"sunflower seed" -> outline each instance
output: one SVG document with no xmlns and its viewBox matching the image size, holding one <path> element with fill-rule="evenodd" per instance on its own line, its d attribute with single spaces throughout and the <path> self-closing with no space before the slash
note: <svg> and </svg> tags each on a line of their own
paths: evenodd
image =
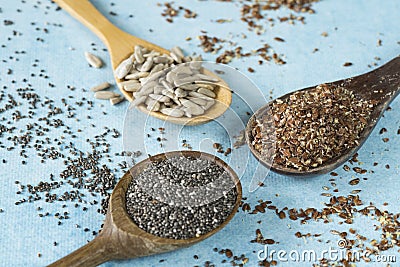
<svg viewBox="0 0 400 267">
<path fill-rule="evenodd" d="M 160 71 L 164 69 L 164 65 L 162 64 L 158 64 L 156 65 L 151 69 L 150 74 L 153 74 Z"/>
<path fill-rule="evenodd" d="M 140 83 L 135 80 L 130 80 L 132 81 L 127 82 L 123 87 L 124 90 L 130 92 L 135 92 L 139 90 L 141 86 Z"/>
<path fill-rule="evenodd" d="M 198 79 L 205 81 L 218 82 L 219 80 L 218 78 L 203 74 L 199 73 L 195 75 Z"/>
<path fill-rule="evenodd" d="M 145 103 L 146 103 L 147 107 L 146 106 L 147 110 L 152 111 L 159 111 L 160 107 L 160 103 L 158 101 L 151 99 L 148 98 Z"/>
<path fill-rule="evenodd" d="M 214 91 L 213 90 L 216 88 L 211 84 L 197 83 L 196 83 L 197 86 L 200 87 L 210 90 Z"/>
<path fill-rule="evenodd" d="M 178 87 L 180 87 L 182 85 L 189 84 L 193 83 L 196 79 L 196 77 L 194 76 L 190 76 L 182 79 L 178 79 L 174 81 L 174 85 Z"/>
<path fill-rule="evenodd" d="M 110 98 L 110 101 L 111 105 L 115 105 L 119 103 L 120 103 L 126 99 L 122 96 L 120 96 L 118 97 Z"/>
<path fill-rule="evenodd" d="M 122 61 L 115 70 L 115 76 L 119 79 L 123 79 L 129 72 L 133 66 L 133 58 L 131 55 L 130 57 Z"/>
<path fill-rule="evenodd" d="M 133 67 L 135 70 L 140 72 L 143 65 L 143 63 L 137 63 L 137 62 L 133 64 Z"/>
<path fill-rule="evenodd" d="M 173 84 L 176 78 L 176 74 L 173 72 L 171 71 L 167 73 L 166 77 L 166 81 L 172 84 Z"/>
<path fill-rule="evenodd" d="M 161 94 L 166 96 L 170 98 L 174 98 L 174 96 L 175 96 L 173 92 L 169 91 L 166 89 L 164 89 L 161 93 Z"/>
<path fill-rule="evenodd" d="M 134 68 L 132 68 L 129 73 L 130 74 L 134 74 L 140 72 L 138 71 Z"/>
<path fill-rule="evenodd" d="M 155 81 L 159 79 L 160 77 L 164 75 L 164 73 L 160 71 L 161 72 L 158 72 L 148 76 L 149 77 L 139 79 L 139 80 L 142 84 L 147 83 L 151 81 Z"/>
<path fill-rule="evenodd" d="M 174 103 L 176 103 L 178 106 L 182 106 L 181 101 L 178 99 L 180 98 L 174 97 L 172 99 Z"/>
<path fill-rule="evenodd" d="M 107 82 L 103 82 L 105 83 L 102 83 L 91 88 L 90 90 L 94 92 L 100 91 L 106 89 L 110 87 L 110 84 Z"/>
<path fill-rule="evenodd" d="M 95 68 L 101 68 L 103 64 L 102 60 L 100 58 L 89 52 L 85 52 L 85 57 L 90 66 L 91 66 Z"/>
<path fill-rule="evenodd" d="M 215 100 L 211 99 L 213 100 L 207 101 L 206 105 L 203 106 L 202 104 L 202 107 L 205 111 L 206 110 L 207 110 L 213 106 L 215 102 Z"/>
<path fill-rule="evenodd" d="M 189 118 L 192 118 L 192 114 L 186 111 L 184 111 L 185 116 Z"/>
<path fill-rule="evenodd" d="M 173 52 L 170 52 L 170 55 L 172 59 L 178 63 L 182 63 L 182 58 L 178 56 L 178 55 Z"/>
<path fill-rule="evenodd" d="M 207 103 L 207 101 L 203 99 L 199 98 L 192 97 L 188 97 L 189 100 L 201 106 L 205 106 Z"/>
<path fill-rule="evenodd" d="M 208 89 L 203 88 L 199 88 L 197 91 L 198 93 L 208 96 L 212 98 L 215 98 L 216 96 L 216 94 L 212 91 Z"/>
<path fill-rule="evenodd" d="M 100 99 L 107 100 L 112 98 L 119 97 L 120 95 L 116 93 L 109 91 L 99 91 L 94 94 L 94 95 L 95 98 Z"/>
<path fill-rule="evenodd" d="M 197 105 L 193 107 L 190 107 L 184 108 L 184 110 L 186 113 L 190 113 L 191 115 L 195 115 L 195 116 L 204 114 L 205 110 L 199 106 Z"/>
<path fill-rule="evenodd" d="M 162 94 L 163 91 L 167 89 L 163 88 L 165 87 L 161 85 L 156 85 L 154 88 L 154 94 Z"/>
<path fill-rule="evenodd" d="M 180 75 L 184 74 L 191 75 L 193 74 L 192 70 L 185 64 L 184 65 L 180 65 L 176 67 L 172 68 L 171 72 L 175 73 L 176 75 Z"/>
<path fill-rule="evenodd" d="M 138 92 L 139 93 L 142 95 L 148 95 L 154 91 L 154 87 L 158 84 L 157 83 L 156 81 L 151 81 L 149 82 L 148 82 L 142 85 L 142 86 Z"/>
<path fill-rule="evenodd" d="M 157 64 L 162 63 L 169 63 L 170 61 L 170 59 L 168 57 L 164 56 L 156 56 L 158 57 L 154 57 L 153 61 L 155 61 L 153 62 Z"/>
<path fill-rule="evenodd" d="M 190 94 L 188 95 L 195 97 L 203 99 L 209 101 L 213 100 L 213 98 L 211 98 L 202 94 L 197 92 L 192 91 L 188 93 Z"/>
<path fill-rule="evenodd" d="M 172 48 L 171 51 L 171 52 L 175 54 L 181 58 L 184 58 L 185 57 L 180 47 L 176 46 Z"/>
<path fill-rule="evenodd" d="M 189 91 L 193 91 L 198 89 L 198 86 L 193 84 L 186 84 L 179 86 L 179 88 Z"/>
<path fill-rule="evenodd" d="M 143 55 L 145 58 L 160 56 L 161 54 L 158 52 L 154 50 L 150 51 L 150 52 Z"/>
<path fill-rule="evenodd" d="M 179 102 L 181 102 L 183 106 L 190 108 L 194 108 L 196 109 L 197 107 L 200 108 L 200 106 L 191 101 L 186 99 L 183 99 Z"/>
<path fill-rule="evenodd" d="M 153 57 L 148 57 L 146 61 L 143 64 L 140 69 L 141 72 L 146 72 L 150 70 L 153 65 Z"/>
<path fill-rule="evenodd" d="M 168 82 L 165 80 L 161 80 L 161 84 L 169 91 L 173 92 L 174 90 L 173 86 Z"/>
<path fill-rule="evenodd" d="M 175 91 L 175 95 L 178 97 L 186 97 L 188 93 L 184 90 L 180 88 L 177 88 Z"/>
<path fill-rule="evenodd" d="M 149 98 L 150 96 L 151 98 L 160 102 L 167 102 L 171 99 L 168 97 L 163 95 L 149 94 Z"/>
<path fill-rule="evenodd" d="M 162 113 L 169 116 L 176 117 L 182 117 L 184 115 L 184 111 L 179 109 L 171 108 L 164 108 L 160 110 L 161 112 Z"/>
<path fill-rule="evenodd" d="M 132 73 L 125 76 L 125 79 L 133 79 L 138 80 L 136 79 L 143 78 L 149 76 L 149 72 L 135 72 L 137 73 Z"/>
<path fill-rule="evenodd" d="M 136 62 L 141 63 L 143 63 L 145 60 L 142 53 L 142 47 L 138 45 L 136 45 L 134 49 L 134 55 Z"/>
<path fill-rule="evenodd" d="M 180 80 L 185 79 L 192 76 L 192 74 L 181 73 L 177 73 L 175 81 L 176 80 Z"/>
<path fill-rule="evenodd" d="M 137 96 L 139 97 L 135 97 L 135 99 L 131 102 L 131 106 L 137 106 L 144 103 L 146 101 L 147 97 L 148 96 Z"/>
</svg>

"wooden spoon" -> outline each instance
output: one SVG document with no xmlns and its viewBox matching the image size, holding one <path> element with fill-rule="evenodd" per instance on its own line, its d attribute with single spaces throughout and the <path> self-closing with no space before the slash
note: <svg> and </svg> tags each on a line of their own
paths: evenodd
<svg viewBox="0 0 400 267">
<path fill-rule="evenodd" d="M 237 174 L 223 161 L 217 157 L 209 154 L 197 151 L 174 151 L 155 155 L 137 164 L 123 176 L 116 186 L 110 198 L 109 206 L 103 228 L 96 238 L 84 246 L 48 266 L 63 266 L 67 267 L 80 266 L 90 267 L 98 265 L 107 261 L 118 259 L 126 259 L 144 256 L 166 252 L 189 246 L 201 241 L 216 233 L 229 223 L 237 211 L 242 197 L 242 188 Z M 152 162 L 157 162 L 173 156 L 179 156 L 199 158 L 205 159 L 213 162 L 224 169 L 236 184 L 237 196 L 235 205 L 231 213 L 223 223 L 212 231 L 198 237 L 187 239 L 172 239 L 159 237 L 146 232 L 138 227 L 129 216 L 126 210 L 125 200 L 125 195 L 133 176 L 143 171 Z"/>
<path fill-rule="evenodd" d="M 263 159 L 261 155 L 251 144 L 253 137 L 251 133 L 252 127 L 254 120 L 265 112 L 268 112 L 268 108 L 271 102 L 261 108 L 250 118 L 245 131 L 246 141 L 252 153 L 262 164 L 276 172 L 287 175 L 306 176 L 313 176 L 329 172 L 341 165 L 354 155 L 366 140 L 376 125 L 383 113 L 391 102 L 400 93 L 400 57 L 397 57 L 384 65 L 372 71 L 362 75 L 333 82 L 326 84 L 343 87 L 352 92 L 363 100 L 372 101 L 375 105 L 368 122 L 360 136 L 359 145 L 345 151 L 341 154 L 327 161 L 323 164 L 315 168 L 311 168 L 308 170 L 302 171 L 292 168 L 285 167 L 274 163 L 270 161 Z M 293 92 L 278 98 L 283 100 L 288 98 Z M 299 90 L 299 91 L 312 90 L 315 86 Z"/>
<path fill-rule="evenodd" d="M 92 31 L 101 39 L 108 49 L 111 59 L 112 69 L 115 70 L 119 64 L 133 53 L 134 46 L 137 45 L 169 55 L 169 51 L 156 45 L 122 31 L 105 18 L 88 0 L 52 0 Z M 149 111 L 144 107 L 138 107 L 139 110 L 154 117 L 174 123 L 186 125 L 196 125 L 205 123 L 214 119 L 223 114 L 230 105 L 232 100 L 232 93 L 227 84 L 222 79 L 212 72 L 205 70 L 204 73 L 217 78 L 220 80 L 216 85 L 220 85 L 213 91 L 216 93 L 215 104 L 201 116 L 196 116 L 192 118 L 183 117 L 179 118 L 168 116 L 159 112 L 153 112 Z M 126 98 L 130 101 L 134 99 L 131 92 L 125 91 L 120 84 L 121 80 L 115 77 L 117 83 L 120 90 Z"/>
</svg>

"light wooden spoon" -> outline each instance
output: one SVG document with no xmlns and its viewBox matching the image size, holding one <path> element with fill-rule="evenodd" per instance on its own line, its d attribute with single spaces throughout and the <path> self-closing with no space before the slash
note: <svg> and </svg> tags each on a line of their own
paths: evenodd
<svg viewBox="0 0 400 267">
<path fill-rule="evenodd" d="M 156 45 L 127 33 L 118 28 L 109 21 L 87 0 L 52 0 L 86 26 L 100 38 L 106 46 L 110 54 L 112 69 L 115 70 L 121 61 L 127 58 L 133 53 L 133 49 L 135 45 L 140 45 L 151 50 L 157 51 L 161 53 L 169 54 L 169 51 Z M 216 94 L 215 104 L 202 115 L 191 118 L 184 117 L 178 118 L 168 116 L 159 112 L 153 112 L 149 111 L 144 107 L 138 107 L 139 110 L 154 117 L 174 123 L 186 125 L 196 125 L 205 123 L 218 117 L 224 113 L 230 105 L 232 100 L 232 93 L 227 84 L 222 79 L 212 72 L 205 70 L 204 73 L 217 78 L 221 80 L 215 85 L 219 85 L 214 91 Z M 124 90 L 119 84 L 122 81 L 115 77 L 120 90 L 126 98 L 130 101 L 134 99 L 131 93 Z"/>
<path fill-rule="evenodd" d="M 253 138 L 251 131 L 254 120 L 269 110 L 270 102 L 261 108 L 250 118 L 245 131 L 246 141 L 253 155 L 264 165 L 274 171 L 285 175 L 306 176 L 314 176 L 329 172 L 341 165 L 357 152 L 372 132 L 383 113 L 394 99 L 400 92 L 400 57 L 397 57 L 384 65 L 370 72 L 354 77 L 328 83 L 326 84 L 342 87 L 352 92 L 361 99 L 373 102 L 375 105 L 364 129 L 360 136 L 358 146 L 348 149 L 341 154 L 325 162 L 320 166 L 303 171 L 275 164 L 270 160 L 263 159 L 262 155 L 251 145 Z M 289 98 L 293 92 L 278 98 L 283 100 Z M 306 88 L 297 91 L 313 90 L 315 86 Z"/>
<path fill-rule="evenodd" d="M 209 154 L 197 151 L 174 151 L 156 155 L 145 160 L 137 164 L 123 176 L 116 186 L 111 196 L 108 210 L 102 231 L 99 234 L 96 238 L 84 246 L 61 259 L 49 265 L 53 267 L 57 266 L 74 267 L 83 266 L 87 267 L 91 266 L 95 266 L 110 260 L 135 258 L 153 254 L 157 254 L 174 250 L 192 245 L 205 239 L 216 233 L 229 223 L 229 222 L 237 212 L 242 196 L 242 189 L 241 184 L 237 175 L 226 163 L 217 157 Z M 125 195 L 133 176 L 143 171 L 153 161 L 160 161 L 174 156 L 179 156 L 199 158 L 205 159 L 213 162 L 224 169 L 234 182 L 236 186 L 237 196 L 235 205 L 231 213 L 223 223 L 213 230 L 205 234 L 195 238 L 185 239 L 172 239 L 159 237 L 146 232 L 138 227 L 129 216 L 126 210 L 125 200 Z"/>
</svg>

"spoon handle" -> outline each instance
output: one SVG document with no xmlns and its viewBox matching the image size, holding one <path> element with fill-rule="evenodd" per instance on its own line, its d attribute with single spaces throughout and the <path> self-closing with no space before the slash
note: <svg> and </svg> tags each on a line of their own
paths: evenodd
<svg viewBox="0 0 400 267">
<path fill-rule="evenodd" d="M 50 267 L 74 267 L 83 266 L 87 267 L 96 266 L 101 264 L 112 259 L 113 252 L 108 251 L 107 246 L 108 240 L 100 235 L 94 239 L 90 242 L 66 256 L 47 266 Z"/>
<path fill-rule="evenodd" d="M 78 20 L 87 27 L 93 32 L 106 44 L 107 44 L 110 39 L 109 36 L 112 31 L 122 31 L 115 26 L 106 18 L 87 0 L 54 0 L 57 4 L 65 10 L 72 16 Z"/>
<path fill-rule="evenodd" d="M 400 55 L 382 66 L 368 73 L 355 77 L 354 81 L 350 81 L 352 89 L 357 92 L 364 98 L 362 99 L 370 100 L 380 105 L 387 105 L 399 94 L 400 90 Z"/>
<path fill-rule="evenodd" d="M 140 45 L 148 48 L 152 50 L 160 51 L 164 53 L 168 53 L 168 51 L 156 45 L 132 35 L 129 34 L 123 31 L 114 25 L 105 17 L 91 4 L 89 0 L 52 0 L 55 2 L 72 16 L 82 23 L 98 36 L 108 48 L 111 58 L 113 69 L 115 69 L 121 61 L 129 56 L 133 51 L 134 45 Z"/>
</svg>

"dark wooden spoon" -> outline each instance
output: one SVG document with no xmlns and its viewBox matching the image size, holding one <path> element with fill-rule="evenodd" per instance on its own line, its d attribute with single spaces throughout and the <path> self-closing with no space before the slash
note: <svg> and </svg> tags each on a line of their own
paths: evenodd
<svg viewBox="0 0 400 267">
<path fill-rule="evenodd" d="M 354 155 L 366 140 L 371 133 L 380 118 L 389 105 L 400 92 L 400 57 L 397 57 L 384 65 L 370 72 L 358 76 L 329 83 L 326 85 L 340 86 L 352 92 L 357 96 L 364 100 L 373 102 L 375 105 L 366 126 L 360 136 L 359 145 L 347 150 L 317 167 L 302 171 L 273 163 L 273 161 L 264 159 L 258 151 L 251 144 L 253 137 L 251 132 L 253 124 L 256 118 L 260 117 L 263 113 L 268 112 L 268 108 L 272 102 L 269 103 L 261 108 L 250 118 L 245 131 L 246 141 L 253 155 L 265 166 L 276 172 L 286 175 L 305 176 L 313 176 L 329 172 L 341 165 Z M 293 92 L 278 98 L 283 100 L 288 98 Z M 297 90 L 299 91 L 312 90 L 315 86 Z"/>
<path fill-rule="evenodd" d="M 57 266 L 74 267 L 83 266 L 87 267 L 92 266 L 96 266 L 107 261 L 118 259 L 126 259 L 140 257 L 167 252 L 192 245 L 205 239 L 216 233 L 224 227 L 233 217 L 237 212 L 241 200 L 242 194 L 241 184 L 237 175 L 226 163 L 217 157 L 209 154 L 197 151 L 175 151 L 164 153 L 153 156 L 137 164 L 123 176 L 116 186 L 111 196 L 108 210 L 102 231 L 99 234 L 96 238 L 84 246 L 48 266 Z M 231 213 L 223 223 L 213 230 L 205 234 L 198 237 L 187 239 L 172 239 L 159 237 L 151 234 L 143 230 L 136 225 L 129 216 L 126 210 L 125 201 L 126 203 L 125 195 L 133 176 L 143 171 L 152 162 L 157 162 L 173 156 L 179 156 L 199 158 L 205 159 L 213 162 L 224 169 L 226 173 L 230 176 L 236 185 L 237 197 L 235 205 Z"/>
</svg>

